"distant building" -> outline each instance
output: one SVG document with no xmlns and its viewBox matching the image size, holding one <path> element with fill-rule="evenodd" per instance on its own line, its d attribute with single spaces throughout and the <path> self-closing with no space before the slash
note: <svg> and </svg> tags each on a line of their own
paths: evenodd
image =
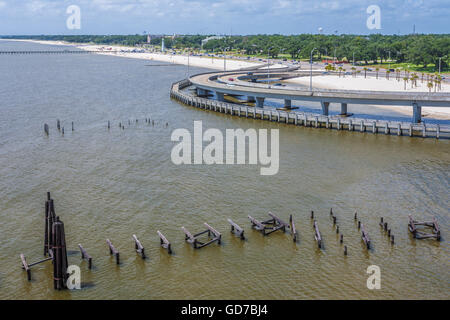
<svg viewBox="0 0 450 320">
<path fill-rule="evenodd" d="M 164 52 L 165 50 L 164 37 L 162 39 L 161 48 L 161 52 Z"/>
<path fill-rule="evenodd" d="M 149 33 L 147 36 L 147 43 L 150 44 L 151 42 L 151 37 Z"/>
</svg>

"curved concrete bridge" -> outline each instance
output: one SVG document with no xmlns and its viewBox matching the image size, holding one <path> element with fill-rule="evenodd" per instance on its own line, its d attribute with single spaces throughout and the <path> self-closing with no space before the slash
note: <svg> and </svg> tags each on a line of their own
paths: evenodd
<svg viewBox="0 0 450 320">
<path fill-rule="evenodd" d="M 310 75 L 310 71 L 298 71 L 298 67 L 264 68 L 260 66 L 225 72 L 211 72 L 194 75 L 189 78 L 190 83 L 196 87 L 199 96 L 207 95 L 209 91 L 215 92 L 219 101 L 224 101 L 224 95 L 247 96 L 248 101 L 256 101 L 256 106 L 262 108 L 266 98 L 284 100 L 285 109 L 291 109 L 291 100 L 300 101 L 314 101 L 321 104 L 323 115 L 328 115 L 329 103 L 341 103 L 341 115 L 346 115 L 348 104 L 386 105 L 397 106 L 411 106 L 413 110 L 413 117 L 412 122 L 417 123 L 421 122 L 422 106 L 450 108 L 450 93 L 406 92 L 378 91 L 348 90 L 340 90 L 310 89 L 287 87 L 280 87 L 254 82 L 259 79 L 284 79 Z M 313 75 L 318 75 L 323 73 L 314 70 Z M 230 76 L 234 78 L 230 81 Z"/>
</svg>

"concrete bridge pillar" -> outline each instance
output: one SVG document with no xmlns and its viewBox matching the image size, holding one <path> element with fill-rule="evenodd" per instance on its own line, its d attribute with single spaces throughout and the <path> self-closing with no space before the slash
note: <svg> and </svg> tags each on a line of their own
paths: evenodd
<svg viewBox="0 0 450 320">
<path fill-rule="evenodd" d="M 256 102 L 256 100 L 254 96 L 247 96 L 247 102 Z"/>
<path fill-rule="evenodd" d="M 200 96 L 206 96 L 207 94 L 207 90 L 199 88 L 197 88 L 197 95 Z"/>
<path fill-rule="evenodd" d="M 421 121 L 421 105 L 420 107 L 417 103 L 413 103 L 413 122 L 416 123 L 420 123 Z"/>
<path fill-rule="evenodd" d="M 263 97 L 256 97 L 256 106 L 260 108 L 263 108 L 264 106 L 264 102 L 265 98 Z"/>
<path fill-rule="evenodd" d="M 284 108 L 289 109 L 291 109 L 291 100 L 289 99 L 285 99 L 284 102 Z"/>
<path fill-rule="evenodd" d="M 340 115 L 346 115 L 347 113 L 347 103 L 341 103 L 341 110 Z"/>
<path fill-rule="evenodd" d="M 329 102 L 325 102 L 321 101 L 322 110 L 322 114 L 324 115 L 328 115 L 329 113 L 329 104 L 330 104 Z"/>
<path fill-rule="evenodd" d="M 216 92 L 217 100 L 223 102 L 225 101 L 224 97 L 224 93 L 220 92 Z"/>
</svg>

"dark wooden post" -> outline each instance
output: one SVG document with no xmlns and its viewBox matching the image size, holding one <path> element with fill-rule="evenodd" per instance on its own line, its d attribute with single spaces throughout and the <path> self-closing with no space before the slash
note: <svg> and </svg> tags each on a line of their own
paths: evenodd
<svg viewBox="0 0 450 320">
<path fill-rule="evenodd" d="M 64 226 L 63 222 L 59 220 L 59 217 L 56 217 L 56 221 L 53 225 L 53 236 L 54 240 L 53 253 L 54 281 L 54 289 L 60 290 L 66 288 L 66 281 L 68 277 L 67 270 L 68 265 L 66 248 L 65 237 Z"/>
</svg>

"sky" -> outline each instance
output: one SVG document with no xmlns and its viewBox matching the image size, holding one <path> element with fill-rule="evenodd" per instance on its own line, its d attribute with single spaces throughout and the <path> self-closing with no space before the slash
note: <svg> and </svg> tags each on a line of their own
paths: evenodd
<svg viewBox="0 0 450 320">
<path fill-rule="evenodd" d="M 152 34 L 241 34 L 299 34 L 303 33 L 344 34 L 369 34 L 373 33 L 392 34 L 412 34 L 414 25 L 417 33 L 450 33 L 450 0 L 279 0 L 0 0 L 0 35 L 83 34 L 142 34 L 146 32 Z M 68 7 L 74 5 L 80 9 L 79 28 L 68 28 L 67 21 L 74 12 L 67 13 Z M 367 20 L 374 12 L 367 12 L 368 7 L 374 5 L 380 8 L 379 21 L 381 25 L 368 27 Z"/>
</svg>

